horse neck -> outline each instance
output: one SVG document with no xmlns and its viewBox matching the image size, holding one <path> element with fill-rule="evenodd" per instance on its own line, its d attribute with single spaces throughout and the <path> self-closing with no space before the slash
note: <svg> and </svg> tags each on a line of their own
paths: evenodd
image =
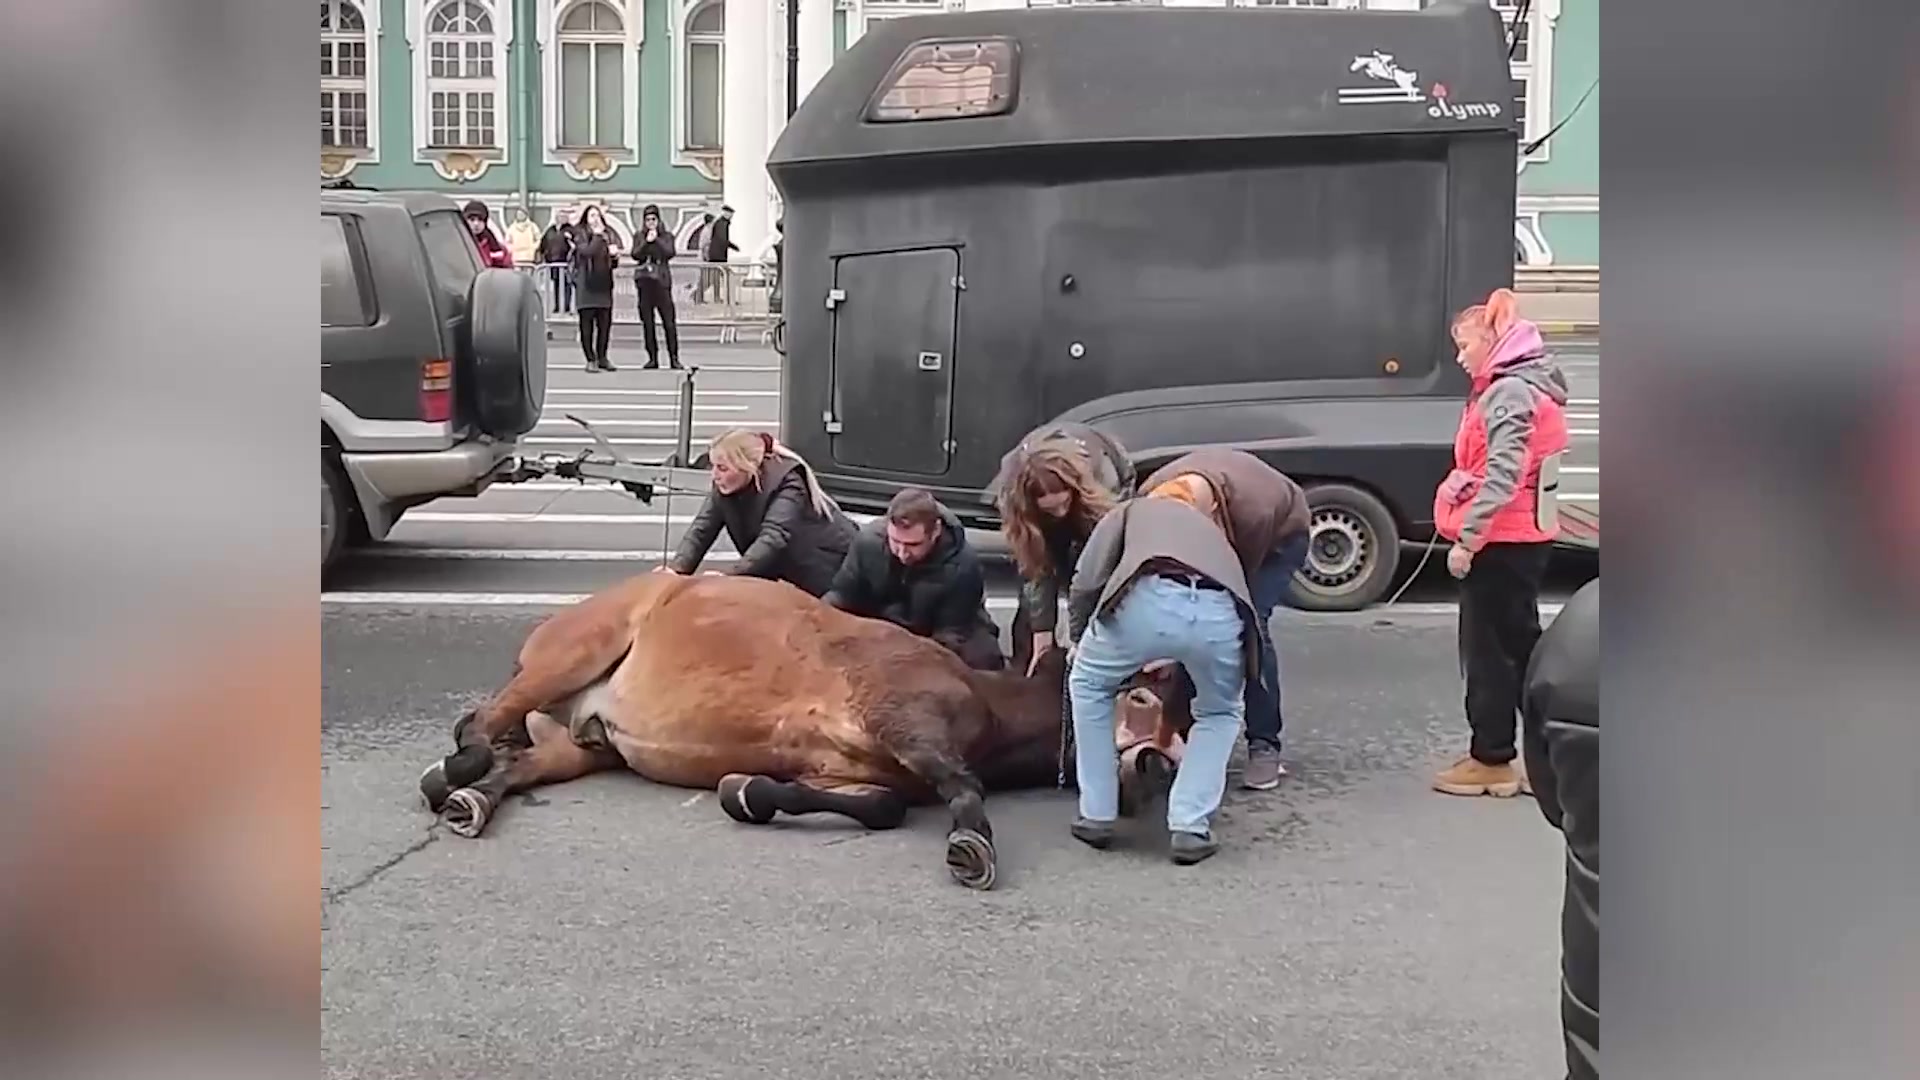
<svg viewBox="0 0 1920 1080">
<path fill-rule="evenodd" d="M 1064 655 L 1057 651 L 1045 656 L 1031 677 L 1021 671 L 971 672 L 974 686 L 993 714 L 992 741 L 1003 751 L 1019 745 L 1041 742 L 1057 747 L 1058 743 L 1066 669 Z"/>
</svg>

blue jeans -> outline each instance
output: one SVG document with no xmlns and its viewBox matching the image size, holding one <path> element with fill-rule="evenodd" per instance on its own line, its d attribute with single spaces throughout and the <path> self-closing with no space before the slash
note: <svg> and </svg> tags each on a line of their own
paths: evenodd
<svg viewBox="0 0 1920 1080">
<path fill-rule="evenodd" d="M 1224 794 L 1227 766 L 1242 726 L 1244 668 L 1242 613 L 1231 594 L 1151 576 L 1141 576 L 1108 616 L 1094 620 L 1079 641 L 1068 680 L 1073 715 L 1080 813 L 1083 818 L 1108 823 L 1118 818 L 1119 782 L 1115 730 L 1115 699 L 1125 681 L 1148 663 L 1167 657 L 1181 663 L 1194 683 L 1193 723 L 1169 798 L 1166 823 L 1171 831 L 1206 835 Z"/>
<path fill-rule="evenodd" d="M 1248 582 L 1258 624 L 1260 665 L 1259 677 L 1246 680 L 1244 698 L 1246 736 L 1249 746 L 1264 742 L 1275 751 L 1279 751 L 1283 726 L 1280 691 L 1280 667 L 1270 624 L 1273 613 L 1286 599 L 1293 576 L 1304 565 L 1308 552 L 1308 535 L 1304 533 L 1286 541 L 1263 561 Z"/>
</svg>

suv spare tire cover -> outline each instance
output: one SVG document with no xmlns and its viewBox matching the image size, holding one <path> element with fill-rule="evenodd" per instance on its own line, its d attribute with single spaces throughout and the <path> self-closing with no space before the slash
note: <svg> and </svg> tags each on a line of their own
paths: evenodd
<svg viewBox="0 0 1920 1080">
<path fill-rule="evenodd" d="M 529 275 L 512 269 L 487 268 L 474 279 L 469 296 L 469 335 L 472 364 L 468 384 L 479 424 L 485 432 L 499 438 L 514 438 L 533 429 L 543 409 L 547 361 L 544 310 L 537 287 Z"/>
</svg>

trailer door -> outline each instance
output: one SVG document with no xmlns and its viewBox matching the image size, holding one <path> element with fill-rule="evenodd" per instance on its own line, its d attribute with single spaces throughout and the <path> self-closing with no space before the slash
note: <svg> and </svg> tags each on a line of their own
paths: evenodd
<svg viewBox="0 0 1920 1080">
<path fill-rule="evenodd" d="M 957 248 L 946 247 L 841 257 L 835 260 L 834 287 L 828 298 L 833 322 L 829 430 L 833 458 L 838 465 L 919 476 L 943 476 L 951 466 L 952 412 L 960 258 Z"/>
</svg>

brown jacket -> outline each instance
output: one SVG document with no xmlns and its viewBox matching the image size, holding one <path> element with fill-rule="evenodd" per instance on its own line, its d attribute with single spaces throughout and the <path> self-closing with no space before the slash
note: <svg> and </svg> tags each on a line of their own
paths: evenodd
<svg viewBox="0 0 1920 1080">
<path fill-rule="evenodd" d="M 1142 494 L 1179 475 L 1192 472 L 1206 478 L 1223 502 L 1232 545 L 1250 579 L 1261 563 L 1285 541 L 1309 530 L 1309 514 L 1305 493 L 1293 480 L 1246 451 L 1224 448 L 1205 448 L 1173 460 L 1146 478 L 1139 489 Z"/>
<path fill-rule="evenodd" d="M 1151 571 L 1148 564 L 1157 557 L 1171 559 L 1222 585 L 1234 599 L 1245 624 L 1242 639 L 1245 671 L 1250 678 L 1260 678 L 1257 621 L 1247 581 L 1234 552 L 1211 519 L 1186 504 L 1167 499 L 1134 498 L 1112 511 L 1096 526 L 1081 555 L 1071 582 L 1068 599 L 1069 641 L 1077 644 L 1091 622 L 1111 612 L 1141 575 Z"/>
</svg>

